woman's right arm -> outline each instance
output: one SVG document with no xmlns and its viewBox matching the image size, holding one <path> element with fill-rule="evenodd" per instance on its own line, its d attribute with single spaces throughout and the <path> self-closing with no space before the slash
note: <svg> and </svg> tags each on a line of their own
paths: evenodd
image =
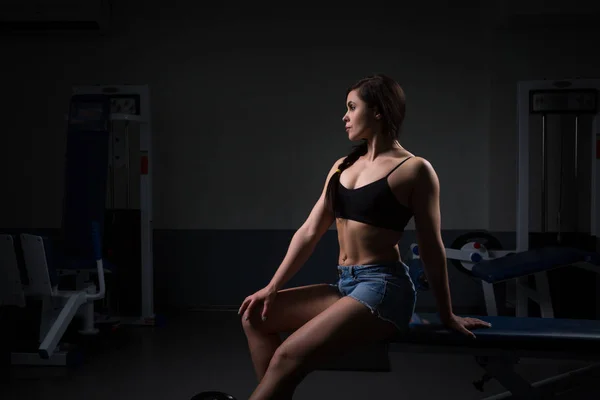
<svg viewBox="0 0 600 400">
<path fill-rule="evenodd" d="M 319 240 L 335 220 L 335 216 L 331 212 L 327 210 L 325 203 L 325 195 L 328 182 L 337 169 L 337 167 L 343 160 L 343 158 L 337 161 L 332 167 L 329 172 L 323 189 L 321 195 L 312 210 L 307 219 L 303 224 L 295 233 L 292 238 L 287 252 L 282 262 L 270 282 L 267 286 L 276 291 L 285 285 L 298 271 L 301 267 L 309 258 Z"/>
</svg>

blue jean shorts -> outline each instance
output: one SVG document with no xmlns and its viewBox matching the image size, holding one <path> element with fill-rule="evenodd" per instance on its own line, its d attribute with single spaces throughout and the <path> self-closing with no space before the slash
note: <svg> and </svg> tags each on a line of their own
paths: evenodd
<svg viewBox="0 0 600 400">
<path fill-rule="evenodd" d="M 376 264 L 345 266 L 337 265 L 339 279 L 336 283 L 330 285 L 338 289 L 340 295 L 350 297 L 365 305 L 375 315 L 381 319 L 393 323 L 401 333 L 407 330 L 415 309 L 416 299 L 416 290 L 409 274 L 409 268 L 402 262 L 387 264 Z"/>
</svg>

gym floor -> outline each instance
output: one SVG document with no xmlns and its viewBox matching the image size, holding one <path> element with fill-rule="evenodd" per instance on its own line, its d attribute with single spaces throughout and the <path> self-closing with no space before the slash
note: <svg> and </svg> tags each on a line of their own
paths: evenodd
<svg viewBox="0 0 600 400">
<path fill-rule="evenodd" d="M 71 369 L 56 367 L 12 367 L 9 381 L 0 385 L 0 398 L 4 400 L 45 400 L 59 398 L 63 400 L 89 400 L 113 398 L 120 399 L 144 399 L 187 400 L 199 392 L 213 390 L 227 392 L 240 400 L 248 398 L 256 383 L 241 323 L 235 311 L 200 311 L 169 318 L 163 327 L 122 327 L 109 344 L 79 367 Z M 390 353 L 391 372 L 366 372 L 319 370 L 311 373 L 298 388 L 294 399 L 302 400 L 337 399 L 349 400 L 381 397 L 403 399 L 435 399 L 442 398 L 479 399 L 505 391 L 495 380 L 488 381 L 482 394 L 471 384 L 482 377 L 483 371 L 471 356 L 404 353 Z M 517 367 L 528 380 L 537 380 L 584 365 L 581 363 L 558 363 L 546 361 L 523 360 Z M 598 387 L 576 397 L 569 395 L 568 399 L 582 399 L 597 398 Z"/>
</svg>

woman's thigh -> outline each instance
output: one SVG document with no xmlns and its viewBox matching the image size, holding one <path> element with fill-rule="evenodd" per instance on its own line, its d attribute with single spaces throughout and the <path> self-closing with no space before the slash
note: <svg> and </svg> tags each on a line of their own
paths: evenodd
<svg viewBox="0 0 600 400">
<path fill-rule="evenodd" d="M 334 286 L 327 284 L 316 284 L 285 289 L 278 291 L 274 301 L 270 306 L 267 312 L 267 320 L 262 322 L 261 313 L 263 309 L 263 304 L 257 304 L 252 310 L 247 321 L 244 319 L 244 326 L 258 330 L 264 333 L 285 333 L 295 331 L 335 303 L 342 296 Z"/>
<path fill-rule="evenodd" d="M 280 345 L 275 354 L 272 362 L 274 367 L 292 363 L 297 372 L 308 373 L 327 361 L 360 348 L 369 344 L 391 338 L 397 333 L 397 328 L 391 323 L 381 319 L 371 313 L 369 309 L 353 298 L 345 296 L 294 332 Z"/>
</svg>

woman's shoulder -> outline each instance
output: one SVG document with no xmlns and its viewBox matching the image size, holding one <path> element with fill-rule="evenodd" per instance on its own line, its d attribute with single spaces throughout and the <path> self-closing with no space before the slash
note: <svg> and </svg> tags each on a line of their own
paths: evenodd
<svg viewBox="0 0 600 400">
<path fill-rule="evenodd" d="M 397 162 L 402 162 L 406 161 L 407 165 L 411 164 L 415 167 L 422 168 L 433 168 L 429 160 L 422 156 L 416 154 L 402 147 L 393 157 Z"/>
<path fill-rule="evenodd" d="M 412 170 L 433 169 L 432 164 L 425 158 L 404 149 L 394 155 L 392 163 L 399 164 L 404 164 L 405 167 Z"/>
<path fill-rule="evenodd" d="M 422 157 L 414 157 L 413 163 L 414 172 L 413 176 L 416 184 L 421 186 L 430 187 L 436 187 L 439 185 L 439 181 L 437 173 L 434 167 L 431 162 L 427 159 Z"/>
<path fill-rule="evenodd" d="M 427 181 L 431 182 L 437 180 L 437 175 L 431 162 L 427 158 L 408 152 L 398 155 L 394 161 L 397 167 L 392 175 L 392 181 L 396 180 L 398 184 L 404 183 L 405 184 L 410 182 L 414 185 L 418 182 Z"/>
<path fill-rule="evenodd" d="M 409 159 L 413 165 L 417 168 L 422 169 L 433 169 L 433 166 L 431 162 L 427 159 L 421 156 L 413 155 L 409 157 Z"/>
</svg>

